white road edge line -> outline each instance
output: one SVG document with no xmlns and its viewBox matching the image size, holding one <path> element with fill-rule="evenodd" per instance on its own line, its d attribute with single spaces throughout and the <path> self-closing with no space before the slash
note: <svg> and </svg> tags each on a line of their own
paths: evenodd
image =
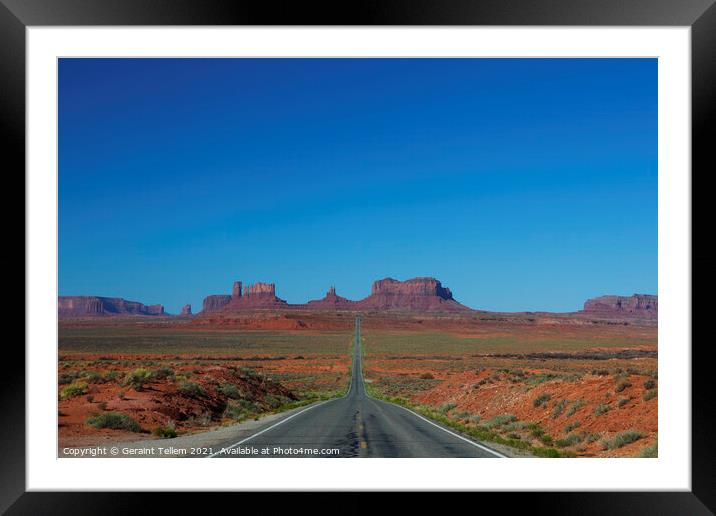
<svg viewBox="0 0 716 516">
<path fill-rule="evenodd" d="M 399 407 L 405 410 L 428 423 L 442 430 L 447 433 L 456 437 L 468 443 L 492 454 L 499 458 L 511 458 L 474 441 L 458 434 L 439 425 L 419 414 L 401 405 L 377 399 L 372 396 L 364 389 L 366 397 L 378 401 Z M 363 373 L 362 364 L 361 365 L 361 381 L 365 386 L 365 381 Z"/>
<path fill-rule="evenodd" d="M 280 421 L 258 432 L 253 434 L 234 444 L 227 447 L 223 447 L 218 451 L 206 457 L 207 458 L 212 458 L 238 446 L 270 430 L 301 414 L 329 402 L 341 398 L 334 398 L 311 406 L 304 409 L 283 419 Z"/>
<path fill-rule="evenodd" d="M 417 417 L 438 428 L 449 434 L 450 434 L 471 444 L 500 458 L 509 458 L 509 457 L 498 452 L 483 445 L 447 429 L 442 426 L 437 424 L 421 415 L 401 405 L 391 403 L 391 404 L 399 407 L 409 412 Z M 377 401 L 383 401 L 382 399 Z"/>
<path fill-rule="evenodd" d="M 330 402 L 345 398 L 351 393 L 353 386 L 353 377 L 352 375 L 348 391 L 342 396 L 337 398 L 333 398 L 308 407 L 258 432 L 253 434 L 234 444 L 228 447 L 222 447 L 221 450 L 207 456 L 206 458 L 212 458 L 238 446 L 270 430 L 295 417 L 317 407 Z"/>
</svg>

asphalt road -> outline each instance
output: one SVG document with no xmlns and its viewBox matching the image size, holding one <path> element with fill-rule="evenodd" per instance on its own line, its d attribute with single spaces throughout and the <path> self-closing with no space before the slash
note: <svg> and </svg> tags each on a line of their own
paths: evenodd
<svg viewBox="0 0 716 516">
<path fill-rule="evenodd" d="M 463 437 L 402 407 L 369 397 L 365 390 L 361 366 L 361 348 L 360 319 L 357 317 L 353 355 L 351 385 L 345 396 L 308 407 L 285 418 L 237 442 L 226 442 L 214 447 L 213 457 L 383 457 L 393 458 L 414 457 L 430 458 L 435 457 L 468 457 L 493 458 L 505 456 L 481 444 Z"/>
</svg>

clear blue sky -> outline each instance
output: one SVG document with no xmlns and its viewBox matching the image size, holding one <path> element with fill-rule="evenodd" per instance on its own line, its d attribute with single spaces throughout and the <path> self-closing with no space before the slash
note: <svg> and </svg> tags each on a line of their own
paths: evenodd
<svg viewBox="0 0 716 516">
<path fill-rule="evenodd" d="M 506 311 L 579 309 L 586 298 L 604 294 L 657 293 L 657 60 L 641 59 L 61 59 L 59 69 L 59 294 L 117 296 L 148 303 L 162 303 L 172 313 L 188 302 L 198 311 L 205 294 L 229 293 L 233 280 L 276 282 L 278 295 L 292 303 L 318 298 L 334 283 L 340 294 L 356 300 L 369 294 L 373 279 L 435 276 L 451 289 L 458 300 L 474 308 Z"/>
</svg>

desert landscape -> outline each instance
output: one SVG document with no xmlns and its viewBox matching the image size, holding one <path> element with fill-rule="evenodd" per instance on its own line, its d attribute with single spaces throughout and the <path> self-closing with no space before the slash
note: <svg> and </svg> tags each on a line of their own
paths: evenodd
<svg viewBox="0 0 716 516">
<path fill-rule="evenodd" d="M 604 296 L 585 301 L 582 311 L 566 313 L 529 312 L 499 313 L 471 309 L 455 300 L 451 291 L 432 277 L 402 281 L 388 278 L 374 282 L 369 296 L 356 302 L 339 296 L 333 286 L 322 299 L 292 305 L 279 298 L 274 284 L 259 283 L 245 287 L 237 280 L 230 294 L 207 295 L 198 314 L 186 304 L 178 315 L 167 314 L 162 306 L 96 296 L 64 296 L 59 298 L 58 425 L 60 447 L 174 438 L 235 424 L 345 395 L 351 381 L 351 354 L 356 316 L 362 320 L 362 374 L 368 396 L 404 406 L 467 438 L 515 451 L 515 456 L 560 457 L 653 457 L 657 455 L 658 415 L 658 301 L 656 295 Z"/>
</svg>

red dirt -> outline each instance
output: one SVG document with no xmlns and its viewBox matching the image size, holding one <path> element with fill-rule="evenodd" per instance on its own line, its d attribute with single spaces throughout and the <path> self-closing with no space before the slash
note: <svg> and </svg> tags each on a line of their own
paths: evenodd
<svg viewBox="0 0 716 516">
<path fill-rule="evenodd" d="M 587 451 L 583 455 L 592 454 L 602 456 L 630 456 L 636 454 L 640 449 L 654 441 L 657 433 L 657 397 L 645 402 L 642 397 L 645 391 L 643 383 L 651 377 L 639 375 L 628 375 L 628 380 L 632 385 L 619 393 L 614 392 L 615 380 L 610 376 L 587 375 L 582 379 L 575 382 L 555 380 L 543 383 L 527 391 L 524 384 L 510 383 L 506 378 L 474 388 L 479 381 L 493 376 L 496 371 L 486 370 L 478 374 L 473 372 L 450 374 L 444 382 L 432 389 L 414 396 L 412 400 L 418 403 L 436 406 L 446 402 L 456 403 L 455 410 L 478 414 L 485 420 L 503 413 L 514 414 L 519 420 L 537 423 L 549 434 L 557 439 L 565 436 L 563 429 L 568 424 L 579 420 L 578 432 L 603 432 L 602 439 L 591 444 L 583 443 Z M 604 451 L 600 449 L 600 442 L 605 438 L 611 438 L 615 433 L 635 429 L 648 434 L 642 440 L 615 450 Z M 559 400 L 567 400 L 567 407 L 556 419 L 552 417 L 554 403 Z M 577 409 L 572 416 L 566 416 L 570 403 L 582 399 L 585 405 Z M 538 396 L 546 393 L 551 395 L 551 400 L 538 407 L 534 407 L 533 402 Z M 600 404 L 608 404 L 612 409 L 599 416 L 594 415 L 594 407 Z M 616 402 L 621 398 L 632 398 L 619 409 Z"/>
<path fill-rule="evenodd" d="M 253 402 L 260 412 L 272 411 L 270 397 L 287 401 L 299 399 L 295 393 L 305 389 L 317 391 L 341 389 L 347 381 L 348 369 L 344 361 L 324 356 L 275 361 L 247 360 L 233 360 L 218 364 L 203 365 L 205 361 L 190 357 L 147 355 L 116 356 L 100 355 L 106 361 L 112 359 L 115 363 L 101 362 L 98 354 L 64 356 L 59 369 L 60 375 L 92 371 L 104 376 L 113 370 L 118 377 L 108 380 L 90 380 L 81 378 L 75 381 L 87 383 L 87 393 L 58 402 L 59 414 L 59 447 L 89 445 L 154 438 L 153 434 L 111 429 L 98 429 L 86 424 L 87 417 L 105 412 L 122 412 L 135 420 L 147 431 L 174 424 L 178 433 L 196 432 L 230 421 L 222 415 L 229 399 L 218 387 L 223 384 L 233 384 L 241 393 L 241 399 Z M 170 366 L 176 376 L 186 375 L 188 381 L 198 384 L 205 393 L 198 395 L 191 395 L 180 392 L 177 378 L 154 378 L 138 391 L 122 384 L 127 373 L 138 368 L 156 371 L 162 366 Z M 275 382 L 264 377 L 272 373 L 292 374 L 291 381 Z M 247 374 L 241 369 L 247 367 L 256 373 Z M 58 385 L 59 392 L 69 384 Z M 155 365 L 143 365 L 149 361 Z"/>
</svg>

